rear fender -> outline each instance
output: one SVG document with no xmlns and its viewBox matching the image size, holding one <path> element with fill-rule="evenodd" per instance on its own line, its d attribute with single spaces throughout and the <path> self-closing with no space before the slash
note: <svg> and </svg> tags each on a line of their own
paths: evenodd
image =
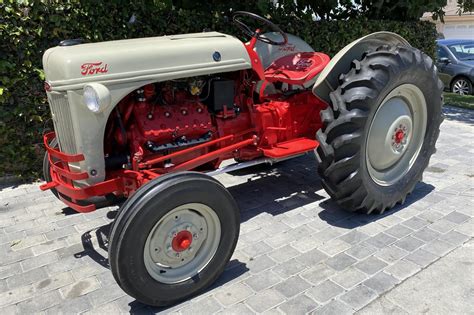
<svg viewBox="0 0 474 315">
<path fill-rule="evenodd" d="M 364 52 L 368 50 L 372 50 L 384 44 L 391 45 L 401 45 L 410 46 L 407 40 L 395 33 L 389 32 L 376 32 L 360 38 L 352 42 L 346 46 L 335 55 L 324 69 L 318 76 L 316 82 L 313 87 L 313 94 L 329 103 L 330 102 L 329 93 L 335 90 L 339 86 L 338 79 L 341 74 L 346 73 L 350 70 L 351 62 L 355 59 L 360 60 Z"/>
</svg>

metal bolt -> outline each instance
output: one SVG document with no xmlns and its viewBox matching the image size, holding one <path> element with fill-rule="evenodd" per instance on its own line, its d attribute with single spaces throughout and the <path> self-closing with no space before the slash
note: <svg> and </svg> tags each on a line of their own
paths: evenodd
<svg viewBox="0 0 474 315">
<path fill-rule="evenodd" d="M 175 256 L 178 257 L 181 255 L 177 252 L 176 254 L 175 252 Z"/>
<path fill-rule="evenodd" d="M 198 239 L 198 234 L 196 233 L 194 233 L 193 236 L 194 239 Z"/>
<path fill-rule="evenodd" d="M 172 247 L 171 246 L 167 246 L 167 250 L 170 251 L 172 250 Z"/>
<path fill-rule="evenodd" d="M 164 114 L 166 118 L 167 116 L 167 118 L 171 116 L 172 115 L 168 112 L 165 112 Z"/>
</svg>

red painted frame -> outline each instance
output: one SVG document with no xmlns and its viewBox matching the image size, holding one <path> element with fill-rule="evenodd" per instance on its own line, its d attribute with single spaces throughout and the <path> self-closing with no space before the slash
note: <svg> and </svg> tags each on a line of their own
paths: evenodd
<svg viewBox="0 0 474 315">
<path fill-rule="evenodd" d="M 265 156 L 273 158 L 287 157 L 315 149 L 319 143 L 312 137 L 290 136 L 299 128 L 307 128 L 304 116 L 315 115 L 328 104 L 311 94 L 306 93 L 292 98 L 296 103 L 295 107 L 303 106 L 303 110 L 296 108 L 292 114 L 300 117 L 300 125 L 292 126 L 297 122 L 280 122 L 280 126 L 273 126 L 271 122 L 275 115 L 280 115 L 288 110 L 289 103 L 282 101 L 276 96 L 266 96 L 264 101 L 261 93 L 262 103 L 257 108 L 253 102 L 247 104 L 252 128 L 238 132 L 232 131 L 232 125 L 217 126 L 222 136 L 198 145 L 157 157 L 148 157 L 140 161 L 133 161 L 133 170 L 118 170 L 107 173 L 107 178 L 103 181 L 93 185 L 81 184 L 80 181 L 88 180 L 89 176 L 88 172 L 75 172 L 70 170 L 69 163 L 78 163 L 85 160 L 85 156 L 81 154 L 67 154 L 49 145 L 56 136 L 54 132 L 46 133 L 43 139 L 50 163 L 50 174 L 52 181 L 40 186 L 41 190 L 55 189 L 58 193 L 61 200 L 68 206 L 79 212 L 90 212 L 96 210 L 96 205 L 87 201 L 92 197 L 111 195 L 127 197 L 134 193 L 140 186 L 164 173 L 190 170 L 212 161 L 216 161 L 216 167 L 222 160 L 232 157 L 232 153 L 240 149 L 247 152 L 245 156 L 251 159 L 261 156 Z M 257 80 L 265 80 L 264 68 L 254 48 L 257 39 L 253 38 L 249 43 L 244 44 L 252 63 L 252 69 Z M 157 164 L 176 158 L 184 158 L 184 162 L 165 168 L 157 168 Z M 286 134 L 286 140 L 277 142 L 281 134 Z M 304 112 L 304 108 L 311 108 L 310 112 Z M 199 154 L 202 150 L 206 150 L 204 154 Z M 225 112 L 223 118 L 228 117 Z M 291 119 L 297 119 L 290 115 Z"/>
</svg>

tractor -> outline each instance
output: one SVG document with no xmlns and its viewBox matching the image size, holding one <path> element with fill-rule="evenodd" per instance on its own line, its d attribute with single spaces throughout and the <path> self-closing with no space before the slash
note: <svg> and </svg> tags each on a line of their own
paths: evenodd
<svg viewBox="0 0 474 315">
<path fill-rule="evenodd" d="M 44 135 L 45 155 L 43 171 L 46 182 L 39 188 L 52 191 L 64 204 L 78 212 L 90 212 L 100 207 L 120 205 L 109 235 L 109 262 L 114 278 L 124 291 L 142 303 L 155 306 L 170 305 L 198 294 L 208 287 L 220 276 L 233 253 L 239 236 L 240 213 L 236 202 L 227 189 L 212 176 L 263 163 L 274 163 L 314 151 L 318 164 L 318 172 L 325 190 L 342 209 L 367 213 L 379 213 L 403 203 L 419 181 L 434 151 L 442 118 L 442 86 L 432 59 L 395 33 L 377 32 L 358 39 L 346 46 L 331 59 L 327 54 L 315 51 L 299 37 L 286 33 L 270 20 L 252 13 L 240 11 L 233 14 L 232 21 L 250 40 L 245 42 L 227 34 L 212 32 L 90 43 L 67 39 L 44 53 L 43 62 L 46 77 L 45 86 L 55 130 Z"/>
</svg>

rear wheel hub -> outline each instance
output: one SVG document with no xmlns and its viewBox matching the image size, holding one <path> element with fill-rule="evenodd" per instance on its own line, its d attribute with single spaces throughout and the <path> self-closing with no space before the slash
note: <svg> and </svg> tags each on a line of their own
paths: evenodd
<svg viewBox="0 0 474 315">
<path fill-rule="evenodd" d="M 368 171 L 373 180 L 380 185 L 387 186 L 396 182 L 408 172 L 414 163 L 422 146 L 427 123 L 426 102 L 423 94 L 419 88 L 411 84 L 403 84 L 393 90 L 386 97 L 376 112 L 371 123 L 367 139 L 366 156 Z"/>
</svg>

